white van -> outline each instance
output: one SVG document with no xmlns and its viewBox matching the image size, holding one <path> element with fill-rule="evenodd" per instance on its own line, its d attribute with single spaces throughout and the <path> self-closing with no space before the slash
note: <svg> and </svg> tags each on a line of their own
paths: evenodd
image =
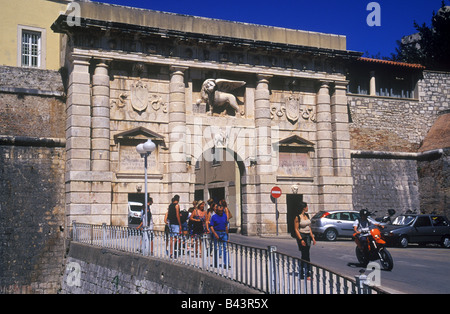
<svg viewBox="0 0 450 314">
<path fill-rule="evenodd" d="M 130 223 L 138 221 L 140 222 L 141 218 L 141 212 L 143 208 L 143 203 L 137 202 L 133 202 L 129 201 L 128 204 L 128 222 Z"/>
</svg>

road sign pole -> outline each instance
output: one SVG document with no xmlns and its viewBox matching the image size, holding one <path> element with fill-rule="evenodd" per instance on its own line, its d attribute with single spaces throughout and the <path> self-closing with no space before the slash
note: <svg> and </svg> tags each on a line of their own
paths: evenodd
<svg viewBox="0 0 450 314">
<path fill-rule="evenodd" d="M 278 212 L 278 200 L 276 197 L 275 202 L 275 208 L 276 224 L 276 233 L 277 237 L 279 235 L 278 230 L 278 217 L 279 219 L 278 215 L 279 217 Z"/>
<path fill-rule="evenodd" d="M 278 228 L 279 230 L 278 221 L 279 217 L 278 206 L 278 198 L 281 197 L 282 192 L 280 188 L 276 186 L 272 188 L 271 192 L 271 196 L 274 198 L 275 202 L 275 208 L 276 226 L 276 234 L 277 236 L 279 235 Z"/>
</svg>

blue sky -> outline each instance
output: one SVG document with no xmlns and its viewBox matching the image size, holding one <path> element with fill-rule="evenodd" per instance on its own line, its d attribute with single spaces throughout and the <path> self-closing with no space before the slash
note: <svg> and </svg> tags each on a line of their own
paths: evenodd
<svg viewBox="0 0 450 314">
<path fill-rule="evenodd" d="M 372 10 L 368 11 L 367 6 L 372 0 L 323 0 L 319 1 L 307 0 L 285 1 L 249 0 L 236 0 L 216 1 L 194 0 L 183 1 L 175 0 L 106 0 L 97 2 L 103 2 L 168 12 L 265 25 L 336 34 L 347 36 L 347 50 L 367 52 L 371 55 L 390 56 L 397 46 L 396 41 L 402 37 L 416 32 L 413 25 L 414 21 L 423 24 L 431 25 L 431 19 L 433 10 L 437 12 L 441 6 L 441 0 L 419 0 L 415 1 L 399 0 L 389 0 L 376 1 L 380 6 L 380 26 L 369 27 L 366 20 Z"/>
</svg>

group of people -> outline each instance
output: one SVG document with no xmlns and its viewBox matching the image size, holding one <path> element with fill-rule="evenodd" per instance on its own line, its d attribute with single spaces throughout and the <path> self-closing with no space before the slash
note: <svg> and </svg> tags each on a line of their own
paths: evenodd
<svg viewBox="0 0 450 314">
<path fill-rule="evenodd" d="M 205 234 L 210 234 L 217 239 L 220 239 L 222 232 L 228 234 L 229 224 L 229 220 L 233 217 L 225 200 L 221 200 L 216 204 L 213 199 L 209 199 L 206 203 L 202 200 L 196 201 L 193 202 L 193 206 L 187 211 L 181 211 L 179 203 L 180 199 L 179 195 L 175 195 L 172 200 L 165 217 L 164 221 L 172 235 L 176 235 L 180 234 L 185 236 L 190 235 L 197 237 L 201 236 Z"/>
<path fill-rule="evenodd" d="M 202 251 L 202 243 L 201 239 L 205 234 L 210 236 L 210 252 L 211 254 L 214 247 L 214 266 L 217 267 L 218 259 L 219 256 L 223 257 L 223 266 L 227 267 L 227 261 L 226 244 L 228 240 L 229 224 L 229 220 L 233 217 L 225 200 L 221 200 L 216 204 L 213 199 L 209 199 L 206 203 L 202 200 L 194 201 L 188 211 L 180 209 L 180 195 L 175 195 L 172 199 L 165 216 L 164 221 L 166 225 L 166 233 L 170 238 L 170 255 L 172 258 L 179 254 L 180 247 L 187 244 L 181 242 L 181 235 L 185 238 L 190 237 L 194 240 L 195 246 L 193 250 L 197 256 L 200 256 Z M 152 223 L 150 207 L 153 203 L 152 198 L 149 198 L 146 215 L 142 215 L 142 217 L 147 217 L 147 225 L 151 229 Z M 143 224 L 144 218 L 138 228 L 139 229 Z"/>
<path fill-rule="evenodd" d="M 209 199 L 206 203 L 202 200 L 194 201 L 188 211 L 181 211 L 179 203 L 180 200 L 179 195 L 175 195 L 169 207 L 164 220 L 166 224 L 168 231 L 172 238 L 171 245 L 171 252 L 174 252 L 173 246 L 174 242 L 173 237 L 179 235 L 188 236 L 192 236 L 195 241 L 195 247 L 194 252 L 200 256 L 202 249 L 202 242 L 200 239 L 206 234 L 210 234 L 210 249 L 214 248 L 214 266 L 217 267 L 219 255 L 224 257 L 224 266 L 227 267 L 227 261 L 226 244 L 228 240 L 229 224 L 229 220 L 233 217 L 225 200 L 221 200 L 216 204 L 213 199 Z"/>
</svg>

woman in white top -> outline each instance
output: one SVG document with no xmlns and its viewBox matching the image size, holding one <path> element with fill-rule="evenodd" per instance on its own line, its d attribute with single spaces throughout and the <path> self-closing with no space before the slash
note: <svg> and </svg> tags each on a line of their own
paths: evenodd
<svg viewBox="0 0 450 314">
<path fill-rule="evenodd" d="M 300 205 L 300 214 L 295 217 L 294 223 L 297 240 L 298 247 L 301 253 L 302 264 L 301 267 L 302 271 L 301 278 L 304 278 L 305 273 L 308 280 L 310 280 L 311 272 L 310 267 L 308 263 L 303 263 L 303 261 L 310 262 L 310 251 L 311 243 L 316 244 L 315 238 L 310 227 L 311 223 L 308 213 L 308 205 L 303 202 Z"/>
</svg>

